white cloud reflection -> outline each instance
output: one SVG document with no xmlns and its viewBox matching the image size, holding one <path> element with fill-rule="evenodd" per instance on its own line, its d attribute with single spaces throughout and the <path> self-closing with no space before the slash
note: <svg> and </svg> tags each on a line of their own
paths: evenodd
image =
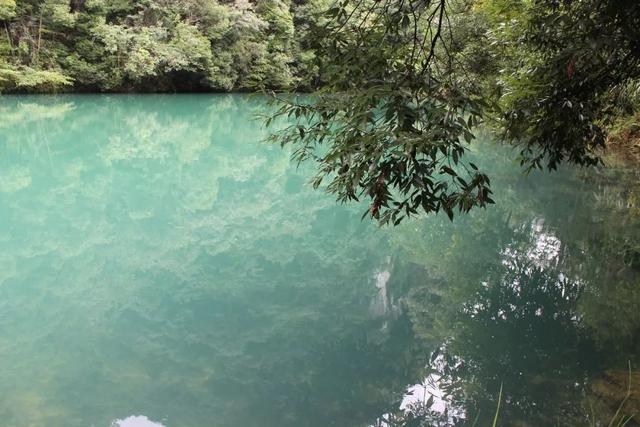
<svg viewBox="0 0 640 427">
<path fill-rule="evenodd" d="M 146 416 L 141 415 L 139 416 L 130 416 L 121 420 L 119 419 L 112 422 L 111 427 L 167 427 L 159 422 L 150 421 Z"/>
</svg>

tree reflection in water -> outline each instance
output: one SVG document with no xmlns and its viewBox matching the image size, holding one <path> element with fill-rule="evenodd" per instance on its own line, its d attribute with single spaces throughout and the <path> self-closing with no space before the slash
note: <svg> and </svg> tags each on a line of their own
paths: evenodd
<svg viewBox="0 0 640 427">
<path fill-rule="evenodd" d="M 629 207 L 610 195 L 616 188 L 608 184 L 591 193 L 570 195 L 564 203 L 522 221 L 526 214 L 515 209 L 490 212 L 453 224 L 450 231 L 430 225 L 430 230 L 444 230 L 420 247 L 402 248 L 424 267 L 429 278 L 421 285 L 408 290 L 405 302 L 418 341 L 424 349 L 435 348 L 429 355 L 423 375 L 427 382 L 437 379 L 436 384 L 410 387 L 424 398 L 411 398 L 413 406 L 378 422 L 385 425 L 491 425 L 501 384 L 503 388 L 503 403 L 500 413 L 501 425 L 583 425 L 587 423 L 608 423 L 624 396 L 629 376 L 632 382 L 632 398 L 626 402 L 622 412 L 633 414 L 640 408 L 640 399 L 634 400 L 640 380 L 635 370 L 629 375 L 625 367 L 628 362 L 637 367 L 640 329 L 637 247 L 628 242 L 638 242 L 638 218 L 620 211 Z M 563 208 L 572 204 L 581 208 L 589 197 L 601 202 L 562 218 Z M 625 219 L 617 224 L 600 222 L 596 218 L 605 211 Z M 612 200 L 623 209 L 611 209 Z M 473 241 L 463 238 L 465 234 L 475 236 Z M 609 198 L 598 198 L 598 193 L 609 194 Z"/>
</svg>

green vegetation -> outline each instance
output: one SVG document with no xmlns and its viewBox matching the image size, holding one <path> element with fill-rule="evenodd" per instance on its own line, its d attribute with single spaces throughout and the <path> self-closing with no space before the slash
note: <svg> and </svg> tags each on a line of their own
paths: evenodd
<svg viewBox="0 0 640 427">
<path fill-rule="evenodd" d="M 213 0 L 117 0 L 0 0 L 0 92 L 47 92 L 63 90 L 88 91 L 202 91 L 255 90 L 262 88 L 288 88 L 309 85 L 313 74 L 313 52 L 300 41 L 316 11 L 326 9 L 325 0 L 313 0 L 299 4 L 280 0 L 220 2 Z"/>
<path fill-rule="evenodd" d="M 435 0 L 344 0 L 328 11 L 333 21 L 314 34 L 323 87 L 312 102 L 286 99 L 277 115 L 296 118 L 296 122 L 273 139 L 296 146 L 296 158 L 318 162 L 319 173 L 314 184 L 329 180 L 327 189 L 341 201 L 366 198 L 370 204 L 369 214 L 381 222 L 394 224 L 420 212 L 444 212 L 449 216 L 493 203 L 488 170 L 482 172 L 466 159 L 469 146 L 480 127 L 492 126 L 498 135 L 519 148 L 521 165 L 527 170 L 542 168 L 556 169 L 563 161 L 588 166 L 600 163 L 599 150 L 605 147 L 606 130 L 617 117 L 632 114 L 638 105 L 635 88 L 640 76 L 640 6 L 635 1 L 508 0 L 455 1 Z"/>
</svg>

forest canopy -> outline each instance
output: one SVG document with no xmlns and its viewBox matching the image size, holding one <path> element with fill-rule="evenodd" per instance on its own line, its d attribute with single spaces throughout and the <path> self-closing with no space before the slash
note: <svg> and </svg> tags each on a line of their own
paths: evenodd
<svg viewBox="0 0 640 427">
<path fill-rule="evenodd" d="M 322 0 L 315 0 L 298 4 L 280 0 L 218 2 L 213 0 L 0 0 L 0 90 L 4 92 L 37 92 L 61 90 L 90 91 L 142 91 L 147 92 L 257 90 L 261 88 L 287 88 L 308 85 L 314 72 L 312 66 L 313 52 L 301 43 L 310 17 L 325 8 Z"/>
</svg>

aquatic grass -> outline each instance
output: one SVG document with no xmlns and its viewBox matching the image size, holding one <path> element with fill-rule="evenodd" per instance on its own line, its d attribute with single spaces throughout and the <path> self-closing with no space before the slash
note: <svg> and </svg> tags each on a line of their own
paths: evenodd
<svg viewBox="0 0 640 427">
<path fill-rule="evenodd" d="M 624 406 L 630 397 L 631 395 L 631 364 L 629 360 L 628 365 L 628 380 L 627 393 L 618 407 L 613 417 L 607 427 L 623 427 L 629 423 L 633 418 L 634 415 L 630 415 L 626 416 L 623 414 L 621 415 L 619 420 L 616 422 Z"/>
<path fill-rule="evenodd" d="M 496 411 L 493 422 L 492 427 L 496 427 L 497 425 L 500 409 L 502 397 L 503 388 L 503 384 L 502 382 L 500 388 L 499 392 L 498 401 Z"/>
</svg>

